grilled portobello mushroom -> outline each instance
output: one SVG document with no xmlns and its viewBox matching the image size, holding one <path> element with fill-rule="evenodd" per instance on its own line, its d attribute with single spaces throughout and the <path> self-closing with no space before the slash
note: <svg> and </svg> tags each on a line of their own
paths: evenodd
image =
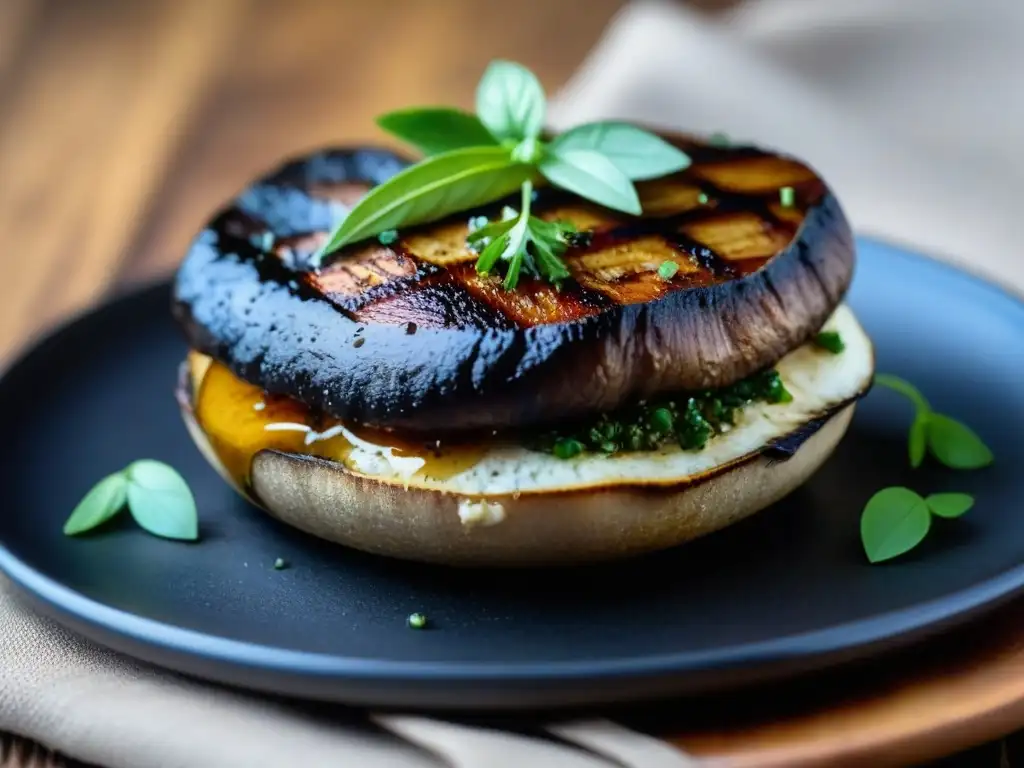
<svg viewBox="0 0 1024 768">
<path fill-rule="evenodd" d="M 874 368 L 872 344 L 848 307 L 840 306 L 826 324 L 846 345 L 839 355 L 809 343 L 786 355 L 776 366 L 793 399 L 782 403 L 750 402 L 700 451 L 686 450 L 670 439 L 654 450 L 582 454 L 569 460 L 501 438 L 428 446 L 388 433 L 332 421 L 289 398 L 274 397 L 236 377 L 223 363 L 193 351 L 182 366 L 177 396 L 190 434 L 213 467 L 243 496 L 283 522 L 327 540 L 390 557 L 463 566 L 534 566 L 607 560 L 674 546 L 723 528 L 761 510 L 801 485 L 826 461 L 847 430 L 859 397 L 869 388 Z"/>
<path fill-rule="evenodd" d="M 369 241 L 346 247 L 315 269 L 310 258 L 360 195 L 411 163 L 408 159 L 379 148 L 333 149 L 294 159 L 256 181 L 216 214 L 192 244 L 175 278 L 173 310 L 192 348 L 225 366 L 235 377 L 270 394 L 286 396 L 323 415 L 371 427 L 431 436 L 461 432 L 487 434 L 542 425 L 611 410 L 660 393 L 722 387 L 770 366 L 811 339 L 842 302 L 854 271 L 854 238 L 838 201 L 822 179 L 801 161 L 752 147 L 719 147 L 685 136 L 666 136 L 694 160 L 684 172 L 637 184 L 644 212 L 639 218 L 617 213 L 548 187 L 539 188 L 532 212 L 549 220 L 571 220 L 582 233 L 563 257 L 573 277 L 560 288 L 524 276 L 514 292 L 503 291 L 499 278 L 478 275 L 465 242 L 471 216 L 499 216 L 502 203 L 402 231 L 395 242 Z M 658 273 L 666 260 L 679 266 L 668 280 Z"/>
</svg>

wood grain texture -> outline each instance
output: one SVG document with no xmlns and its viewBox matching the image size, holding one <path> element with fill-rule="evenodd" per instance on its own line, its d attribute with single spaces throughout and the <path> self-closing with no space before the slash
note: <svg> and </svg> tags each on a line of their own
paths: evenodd
<svg viewBox="0 0 1024 768">
<path fill-rule="evenodd" d="M 370 3 L 317 0 L 0 0 L 0 226 L 6 234 L 0 285 L 0 361 L 52 323 L 113 291 L 171 271 L 208 212 L 255 174 L 289 154 L 332 142 L 382 141 L 371 120 L 382 111 L 409 103 L 471 105 L 476 81 L 490 58 L 511 57 L 533 67 L 549 92 L 564 82 L 625 0 L 518 0 L 512 14 L 507 0 L 399 0 Z M 1016 604 L 991 621 L 893 663 L 796 686 L 695 708 L 659 708 L 660 733 L 717 766 L 884 765 L 934 758 L 1013 730 L 1024 722 L 1024 605 Z M 0 735 L 0 768 L 55 768 L 72 764 L 28 742 Z M 734 4 L 728 0 L 705 0 L 699 5 L 718 8 Z M 679 735 L 681 722 L 691 723 L 693 730 Z"/>
</svg>

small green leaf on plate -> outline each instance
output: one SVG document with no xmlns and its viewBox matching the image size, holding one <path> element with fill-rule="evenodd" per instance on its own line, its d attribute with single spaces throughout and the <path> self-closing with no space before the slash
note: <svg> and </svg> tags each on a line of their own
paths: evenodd
<svg viewBox="0 0 1024 768">
<path fill-rule="evenodd" d="M 923 462 L 926 452 L 929 414 L 924 412 L 919 411 L 911 425 L 909 433 L 908 450 L 910 463 L 913 468 L 919 468 Z"/>
<path fill-rule="evenodd" d="M 554 185 L 606 207 L 635 215 L 642 213 L 638 195 L 630 179 L 605 156 L 593 150 L 570 149 L 564 151 L 548 150 L 539 166 L 541 173 Z"/>
<path fill-rule="evenodd" d="M 579 149 L 593 150 L 605 156 L 631 180 L 643 180 L 655 178 L 680 171 L 690 166 L 691 162 L 689 156 L 660 137 L 628 123 L 605 121 L 577 126 L 556 137 L 551 144 L 552 149 L 557 152 Z"/>
<path fill-rule="evenodd" d="M 943 464 L 954 469 L 976 469 L 990 465 L 994 460 L 992 452 L 975 432 L 961 422 L 940 414 L 932 414 L 928 420 L 928 446 L 934 457 Z"/>
<path fill-rule="evenodd" d="M 126 471 L 128 477 L 127 500 L 133 518 L 144 530 L 159 537 L 182 540 L 196 540 L 198 536 L 198 516 L 194 497 L 187 483 L 178 472 L 168 465 L 154 460 L 141 460 L 132 463 Z"/>
<path fill-rule="evenodd" d="M 931 515 L 924 499 L 918 494 L 909 489 L 901 487 L 890 487 L 877 492 L 868 502 L 861 516 L 861 540 L 869 561 L 876 563 L 891 559 L 910 551 L 926 537 L 930 527 Z"/>
<path fill-rule="evenodd" d="M 874 383 L 878 385 L 892 390 L 901 394 L 910 399 L 919 413 L 923 412 L 925 413 L 930 412 L 931 408 L 928 402 L 917 388 L 905 380 L 891 374 L 877 373 L 874 377 Z"/>
<path fill-rule="evenodd" d="M 477 116 L 458 109 L 438 107 L 434 108 L 414 108 L 394 111 L 381 116 L 376 120 L 379 127 L 415 147 L 428 156 L 466 147 L 497 145 L 497 141 Z"/>
<path fill-rule="evenodd" d="M 962 493 L 937 493 L 927 497 L 926 502 L 932 513 L 942 518 L 958 518 L 964 514 L 973 507 L 975 502 L 972 496 Z"/>
<path fill-rule="evenodd" d="M 75 508 L 64 525 L 63 532 L 70 537 L 93 529 L 115 516 L 125 505 L 128 480 L 122 472 L 110 475 L 99 481 L 83 498 Z"/>
</svg>

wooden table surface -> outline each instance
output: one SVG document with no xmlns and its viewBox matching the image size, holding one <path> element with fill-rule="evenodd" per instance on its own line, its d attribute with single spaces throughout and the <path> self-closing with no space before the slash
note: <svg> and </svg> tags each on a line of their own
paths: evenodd
<svg viewBox="0 0 1024 768">
<path fill-rule="evenodd" d="M 377 113 L 409 103 L 443 103 L 471 107 L 474 87 L 487 61 L 500 56 L 523 61 L 552 92 L 570 75 L 624 0 L 517 0 L 514 14 L 506 0 L 396 0 L 389 2 L 293 0 L 0 0 L 0 231 L 6 232 L 0 287 L 0 362 L 5 361 L 41 329 L 123 286 L 152 279 L 173 268 L 207 213 L 251 177 L 284 155 L 326 143 L 381 139 L 372 122 Z M 66 765 L 39 747 L 0 735 L 0 768 Z M 697 751 L 714 752 L 717 736 L 707 733 L 682 740 Z"/>
</svg>

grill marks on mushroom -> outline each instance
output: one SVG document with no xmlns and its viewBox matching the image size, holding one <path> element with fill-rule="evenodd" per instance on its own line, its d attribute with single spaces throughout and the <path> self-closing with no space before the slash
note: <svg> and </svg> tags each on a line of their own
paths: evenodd
<svg viewBox="0 0 1024 768">
<path fill-rule="evenodd" d="M 338 150 L 295 160 L 250 187 L 197 238 L 178 274 L 174 307 L 193 348 L 225 362 L 236 375 L 272 393 L 289 395 L 332 416 L 384 427 L 424 433 L 529 426 L 614 407 L 662 391 L 722 386 L 772 364 L 807 340 L 836 308 L 849 285 L 853 264 L 852 234 L 836 199 L 812 170 L 798 161 L 749 148 L 721 149 L 675 138 L 695 160 L 691 168 L 673 176 L 637 184 L 645 214 L 630 218 L 548 188 L 540 189 L 534 211 L 548 219 L 568 219 L 593 236 L 585 247 L 572 247 L 564 257 L 573 278 L 562 289 L 525 277 L 515 292 L 504 292 L 499 278 L 478 276 L 465 241 L 470 215 L 498 216 L 502 203 L 404 232 L 391 246 L 368 240 L 333 255 L 321 271 L 310 270 L 308 261 L 360 188 L 381 182 L 404 165 L 404 160 L 381 150 Z M 658 268 L 666 259 L 679 265 L 671 280 L 660 278 Z M 779 188 L 793 187 L 795 205 L 782 206 Z"/>
</svg>

